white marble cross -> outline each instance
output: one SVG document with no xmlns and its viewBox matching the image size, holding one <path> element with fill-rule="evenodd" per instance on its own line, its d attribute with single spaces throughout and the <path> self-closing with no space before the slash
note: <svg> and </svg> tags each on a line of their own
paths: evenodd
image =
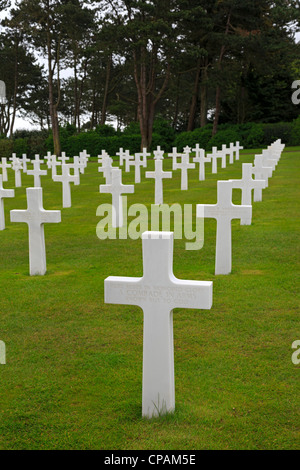
<svg viewBox="0 0 300 470">
<path fill-rule="evenodd" d="M 172 148 L 172 153 L 169 153 L 168 156 L 172 158 L 172 170 L 176 170 L 175 169 L 177 163 L 177 159 L 180 158 L 181 158 L 182 154 L 177 152 L 177 148 L 175 147 Z"/>
<path fill-rule="evenodd" d="M 147 166 L 147 157 L 151 156 L 151 154 L 146 151 L 148 150 L 144 147 L 142 152 L 138 153 L 135 154 L 135 157 L 140 158 L 142 159 L 144 168 L 148 167 Z"/>
<path fill-rule="evenodd" d="M 112 166 L 112 162 L 113 162 L 112 158 L 108 156 L 108 157 L 102 159 L 102 166 L 100 167 L 98 167 L 98 172 L 104 173 L 103 174 L 104 179 L 105 177 L 106 183 L 107 184 L 111 184 L 112 179 L 111 181 L 112 175 L 111 177 L 113 167 Z"/>
<path fill-rule="evenodd" d="M 6 157 L 2 157 L 0 164 L 0 169 L 1 167 L 2 171 L 3 182 L 7 182 L 8 180 L 7 169 L 12 167 L 10 163 L 7 163 L 7 159 Z"/>
<path fill-rule="evenodd" d="M 27 173 L 27 163 L 31 162 L 31 160 L 27 158 L 27 155 L 26 154 L 22 154 L 22 162 L 23 172 L 26 173 Z"/>
<path fill-rule="evenodd" d="M 278 161 L 274 158 L 269 150 L 264 149 L 262 152 L 262 157 L 264 165 L 264 166 L 268 167 L 272 167 L 272 170 L 275 171 Z"/>
<path fill-rule="evenodd" d="M 57 166 L 61 166 L 62 165 L 60 161 L 59 163 L 56 158 L 56 155 L 52 155 L 52 159 L 48 161 L 51 169 L 52 176 L 52 180 L 57 174 Z"/>
<path fill-rule="evenodd" d="M 125 162 L 125 172 L 129 172 L 130 170 L 130 162 L 134 159 L 133 155 L 130 155 L 130 151 L 129 150 L 125 150 L 122 155 L 122 158 L 120 155 L 120 165 L 123 165 L 124 160 Z"/>
<path fill-rule="evenodd" d="M 181 171 L 181 190 L 188 190 L 188 170 L 190 169 L 194 169 L 195 167 L 195 163 L 190 163 L 190 161 L 189 148 L 185 148 L 180 163 L 176 163 L 175 168 L 175 170 L 180 169 Z"/>
<path fill-rule="evenodd" d="M 163 160 L 164 158 L 164 152 L 159 145 L 158 147 L 157 145 L 157 149 L 153 151 L 154 159 L 155 160 Z"/>
<path fill-rule="evenodd" d="M 122 170 L 118 168 L 113 168 L 111 172 L 111 183 L 104 185 L 99 185 L 100 193 L 108 193 L 112 194 L 112 227 L 116 228 L 123 226 L 123 201 L 122 194 L 134 193 L 134 185 L 126 185 L 122 184 Z"/>
<path fill-rule="evenodd" d="M 101 164 L 107 159 L 111 158 L 108 153 L 104 150 L 102 150 L 100 155 L 98 155 L 98 163 L 102 163 Z M 112 159 L 111 160 L 112 162 Z"/>
<path fill-rule="evenodd" d="M 219 153 L 216 146 L 212 148 L 212 153 L 207 155 L 207 156 L 212 162 L 212 174 L 216 174 L 217 172 L 217 160 L 219 157 Z"/>
<path fill-rule="evenodd" d="M 211 309 L 212 305 L 212 282 L 191 281 L 177 279 L 173 273 L 173 241 L 174 237 L 172 232 L 144 232 L 142 236 L 143 252 L 143 276 L 139 278 L 129 277 L 119 277 L 111 276 L 105 279 L 105 302 L 114 304 L 135 305 L 143 309 L 144 318 L 143 353 L 143 370 L 142 413 L 144 417 L 150 418 L 174 411 L 175 407 L 174 362 L 173 329 L 173 312 L 174 308 Z"/>
<path fill-rule="evenodd" d="M 229 163 L 232 164 L 234 163 L 234 159 L 235 147 L 233 143 L 230 143 L 230 148 L 228 149 L 229 159 Z"/>
<path fill-rule="evenodd" d="M 4 203 L 4 198 L 13 198 L 15 195 L 15 193 L 13 189 L 4 189 L 3 186 L 3 178 L 1 174 L 0 177 L 0 230 L 4 230 L 5 228 L 5 222 Z"/>
<path fill-rule="evenodd" d="M 135 166 L 135 183 L 137 184 L 141 182 L 141 167 L 145 167 L 145 164 L 143 159 L 141 159 L 141 154 L 135 154 L 135 156 L 134 160 L 128 162 L 130 168 L 130 166 Z"/>
<path fill-rule="evenodd" d="M 31 170 L 27 170 L 27 175 L 32 176 L 34 176 L 34 187 L 41 187 L 41 181 L 40 176 L 46 176 L 47 174 L 47 170 L 41 170 L 40 165 L 44 161 L 37 158 L 36 159 L 32 161 L 33 165 L 33 169 Z M 38 155 L 35 157 L 39 157 Z"/>
<path fill-rule="evenodd" d="M 272 167 L 265 167 L 263 163 L 262 155 L 259 155 L 255 156 L 254 166 L 252 170 L 253 175 L 254 175 L 256 180 L 265 180 L 266 186 L 267 188 L 268 186 L 268 181 L 271 176 L 272 178 L 272 174 L 273 172 Z M 254 188 L 254 196 L 253 198 L 254 202 L 261 202 L 262 200 L 262 189 L 258 188 Z"/>
<path fill-rule="evenodd" d="M 66 164 L 67 162 L 68 159 L 69 161 L 69 157 L 67 157 L 65 152 L 61 152 L 61 156 L 57 158 L 59 159 L 57 160 L 60 160 L 62 164 Z"/>
<path fill-rule="evenodd" d="M 45 155 L 44 160 L 46 160 L 47 164 L 47 167 L 48 169 L 52 168 L 52 163 L 54 155 L 52 155 L 50 151 L 48 151 L 46 157 Z"/>
<path fill-rule="evenodd" d="M 129 152 L 128 150 L 126 151 L 124 151 L 122 147 L 118 150 L 120 151 L 115 153 L 117 154 L 115 155 L 119 156 L 119 166 L 123 166 L 124 160 L 125 162 L 125 158 L 126 152 L 130 153 Z"/>
<path fill-rule="evenodd" d="M 218 181 L 217 188 L 218 202 L 214 205 L 209 204 L 201 205 L 197 205 L 197 217 L 212 218 L 216 219 L 217 223 L 216 248 L 215 273 L 217 275 L 226 275 L 231 272 L 232 264 L 232 246 L 231 223 L 232 219 L 244 219 L 251 225 L 252 211 L 252 206 L 244 206 L 232 204 L 232 187 L 230 181 Z"/>
<path fill-rule="evenodd" d="M 243 148 L 244 147 L 240 146 L 240 142 L 238 141 L 237 140 L 235 148 L 236 156 L 236 160 L 238 161 L 240 157 L 240 150 L 243 150 Z"/>
<path fill-rule="evenodd" d="M 155 180 L 155 204 L 158 205 L 163 204 L 163 179 L 166 178 L 172 178 L 172 172 L 167 172 L 163 171 L 163 160 L 161 159 L 157 159 L 159 160 L 154 160 L 155 166 L 155 170 L 150 172 L 146 172 L 145 175 L 146 178 L 154 178 Z"/>
<path fill-rule="evenodd" d="M 69 171 L 69 166 L 66 164 L 62 164 L 62 174 L 53 176 L 53 181 L 62 183 L 62 188 L 63 208 L 67 208 L 71 207 L 71 192 L 70 183 L 73 182 L 74 184 L 78 184 L 79 178 L 79 176 L 75 175 L 71 175 Z"/>
<path fill-rule="evenodd" d="M 251 163 L 244 163 L 242 166 L 242 179 L 238 180 L 229 180 L 231 184 L 232 188 L 241 189 L 242 193 L 242 205 L 252 205 L 252 190 L 256 188 L 257 189 L 266 189 L 266 180 L 255 180 L 252 178 L 253 172 L 253 167 Z M 246 220 L 245 221 L 242 217 L 241 221 L 241 225 L 249 225 Z"/>
<path fill-rule="evenodd" d="M 74 170 L 74 175 L 78 176 L 78 181 L 73 184 L 78 185 L 80 184 L 80 174 L 84 173 L 85 164 L 81 161 L 79 156 L 74 156 L 73 161 L 73 163 L 69 163 L 68 166 Z"/>
<path fill-rule="evenodd" d="M 44 275 L 46 271 L 46 256 L 44 230 L 44 223 L 57 223 L 61 222 L 61 212 L 56 210 L 47 211 L 43 207 L 43 192 L 42 188 L 26 188 L 27 200 L 27 210 L 14 210 L 10 211 L 11 222 L 23 222 L 28 224 L 29 236 L 29 253 L 30 275 Z"/>
<path fill-rule="evenodd" d="M 193 150 L 196 154 L 192 161 L 195 163 L 199 163 L 199 181 L 204 181 L 205 179 L 205 164 L 212 161 L 211 160 L 208 156 L 205 156 L 205 150 L 201 148 L 200 148 L 199 144 L 196 144 L 195 148 Z"/>
<path fill-rule="evenodd" d="M 19 158 L 13 158 L 12 161 L 12 169 L 14 170 L 15 174 L 15 187 L 20 187 L 22 186 L 21 177 L 22 164 Z"/>
</svg>

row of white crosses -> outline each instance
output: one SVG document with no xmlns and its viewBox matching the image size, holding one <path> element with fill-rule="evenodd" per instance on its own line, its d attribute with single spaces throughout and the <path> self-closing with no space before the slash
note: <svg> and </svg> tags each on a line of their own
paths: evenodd
<svg viewBox="0 0 300 470">
<path fill-rule="evenodd" d="M 48 174 L 46 170 L 40 170 L 40 164 L 44 162 L 36 155 L 33 161 L 33 170 L 28 170 L 26 155 L 22 155 L 23 166 L 13 153 L 11 168 L 17 167 L 18 172 L 22 169 L 29 175 L 34 176 L 34 188 L 26 188 L 27 202 L 27 210 L 14 210 L 10 211 L 10 216 L 11 222 L 22 222 L 28 224 L 29 240 L 29 269 L 30 275 L 44 275 L 46 272 L 46 256 L 44 230 L 44 223 L 59 223 L 61 220 L 61 211 L 46 211 L 43 207 L 43 191 L 41 185 L 40 176 Z M 48 153 L 46 157 L 48 168 L 55 168 L 53 180 L 62 182 L 63 186 L 63 207 L 71 207 L 70 183 L 72 180 L 75 184 L 79 184 L 79 170 L 83 170 L 86 165 L 88 156 L 85 151 L 80 162 L 74 158 L 74 164 L 66 164 L 67 158 L 64 152 L 58 159 L 62 162 L 56 162 L 56 157 Z M 5 197 L 14 197 L 14 190 L 10 189 L 4 189 L 3 184 L 4 176 L 7 182 L 7 175 L 6 171 L 8 166 L 6 159 L 2 160 L 2 175 L 0 175 L 0 230 L 5 229 L 4 200 Z M 62 175 L 56 175 L 56 167 L 59 163 L 62 167 Z M 78 174 L 70 175 L 69 170 L 72 167 Z M 19 175 L 15 181 L 20 183 Z"/>
<path fill-rule="evenodd" d="M 173 232 L 144 232 L 142 236 L 143 250 L 143 276 L 139 278 L 116 277 L 110 276 L 105 281 L 105 303 L 136 305 L 143 309 L 144 319 L 143 360 L 142 415 L 149 418 L 173 411 L 175 406 L 174 356 L 173 335 L 173 308 L 187 308 L 208 309 L 212 308 L 212 282 L 190 281 L 177 279 L 173 273 Z M 216 205 L 197 205 L 197 216 L 203 217 L 214 217 L 217 221 L 217 235 L 216 274 L 228 274 L 231 270 L 231 222 L 235 217 L 243 220 L 245 224 L 250 224 L 252 218 L 251 191 L 256 189 L 260 190 L 266 186 L 266 181 L 269 176 L 269 163 L 274 169 L 279 159 L 283 147 L 279 141 L 274 147 L 277 153 L 272 152 L 272 148 L 262 155 L 263 165 L 256 167 L 258 171 L 254 170 L 251 164 L 244 164 L 242 180 L 219 181 L 217 186 L 218 192 L 218 201 Z M 243 202 L 249 202 L 250 192 L 250 204 L 232 205 L 232 187 L 240 187 L 244 193 Z M 261 180 L 252 180 L 252 174 L 267 176 Z M 155 162 L 162 162 L 162 158 L 158 158 Z"/>
</svg>

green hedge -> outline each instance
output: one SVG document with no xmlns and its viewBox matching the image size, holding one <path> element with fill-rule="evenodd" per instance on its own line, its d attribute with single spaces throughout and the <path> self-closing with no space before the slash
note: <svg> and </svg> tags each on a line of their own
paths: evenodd
<svg viewBox="0 0 300 470">
<path fill-rule="evenodd" d="M 241 125 L 221 124 L 216 135 L 212 138 L 212 123 L 207 124 L 204 128 L 198 128 L 193 131 L 176 134 L 170 125 L 162 119 L 155 121 L 151 150 L 159 146 L 166 152 L 170 152 L 174 146 L 181 152 L 186 145 L 194 148 L 196 144 L 209 151 L 215 146 L 220 149 L 223 143 L 228 146 L 231 142 L 239 141 L 242 146 L 247 149 L 264 147 L 279 139 L 288 146 L 295 146 L 300 145 L 300 115 L 295 121 L 288 123 L 281 122 L 273 124 L 249 123 Z M 140 152 L 141 139 L 138 124 L 134 122 L 126 128 L 123 132 L 117 131 L 111 126 L 97 126 L 95 130 L 77 134 L 74 126 L 68 125 L 60 129 L 61 147 L 66 154 L 72 156 L 78 155 L 84 148 L 91 156 L 97 156 L 104 150 L 114 157 L 120 148 L 127 149 L 132 153 Z M 35 154 L 46 155 L 46 151 L 54 152 L 52 135 L 44 131 L 21 131 L 14 133 L 14 140 L 0 138 L 0 157 L 10 157 L 14 151 L 20 158 L 24 152 L 32 159 Z"/>
</svg>

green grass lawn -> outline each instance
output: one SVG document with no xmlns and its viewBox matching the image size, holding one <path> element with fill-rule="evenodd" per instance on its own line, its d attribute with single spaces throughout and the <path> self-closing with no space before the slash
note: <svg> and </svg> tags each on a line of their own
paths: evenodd
<svg viewBox="0 0 300 470">
<path fill-rule="evenodd" d="M 299 188 L 300 147 L 285 150 L 267 189 L 263 193 L 263 202 L 253 204 L 253 226 L 240 226 L 238 220 L 232 223 L 233 260 L 231 276 L 214 276 L 216 221 L 206 219 L 204 247 L 198 251 L 185 251 L 185 240 L 174 240 L 174 275 L 180 279 L 213 280 L 213 306 L 211 310 L 176 309 L 174 316 L 176 410 L 173 414 L 150 420 L 141 418 L 142 382 L 142 311 L 139 307 L 103 304 L 104 279 L 109 276 L 142 276 L 142 240 L 99 240 L 96 235 L 98 204 L 112 202 L 109 195 L 99 193 L 99 184 L 105 183 L 95 162 L 90 162 L 79 186 L 72 186 L 72 207 L 62 210 L 61 183 L 53 183 L 50 177 L 42 177 L 45 209 L 61 209 L 62 224 L 46 224 L 47 275 L 39 277 L 29 277 L 27 224 L 9 223 L 9 210 L 26 208 L 26 186 L 32 186 L 34 177 L 22 176 L 23 187 L 15 189 L 15 199 L 5 199 L 6 230 L 0 233 L 0 339 L 6 343 L 7 365 L 0 365 L 0 449 L 147 449 L 165 450 L 186 449 L 299 449 L 299 367 L 292 363 L 292 342 L 300 339 L 299 312 Z M 180 170 L 173 173 L 173 180 L 164 180 L 164 203 L 192 204 L 216 203 L 217 179 L 241 178 L 242 162 L 253 162 L 255 150 L 241 152 L 241 160 L 212 176 L 208 167 L 206 182 L 198 182 L 198 169 L 189 172 L 189 192 L 180 191 Z M 143 169 L 141 185 L 135 185 L 135 193 L 128 196 L 128 204 L 143 203 L 149 207 L 154 201 L 154 180 L 145 180 Z M 134 169 L 129 173 L 123 173 L 123 183 L 134 184 Z M 15 187 L 12 171 L 5 188 Z M 240 203 L 240 191 L 234 189 L 234 203 Z M 171 169 L 171 159 L 164 159 L 164 169 Z M 155 166 L 151 159 L 147 171 Z"/>
</svg>

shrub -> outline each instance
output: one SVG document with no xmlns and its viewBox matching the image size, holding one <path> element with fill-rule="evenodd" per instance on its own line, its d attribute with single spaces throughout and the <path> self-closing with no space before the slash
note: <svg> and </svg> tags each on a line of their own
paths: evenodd
<svg viewBox="0 0 300 470">
<path fill-rule="evenodd" d="M 295 120 L 293 121 L 291 131 L 290 138 L 288 142 L 289 145 L 296 146 L 300 145 L 300 116 Z"/>
<path fill-rule="evenodd" d="M 24 154 L 29 154 L 29 142 L 28 144 L 29 138 L 27 137 L 23 138 L 18 138 L 13 141 L 13 152 L 16 153 L 17 157 L 21 157 L 23 153 Z"/>
<path fill-rule="evenodd" d="M 290 141 L 291 137 L 292 127 L 292 123 L 288 123 L 280 122 L 281 123 L 263 124 L 264 137 L 263 144 L 264 145 L 269 145 L 278 139 L 281 139 L 283 143 L 287 143 Z"/>
<path fill-rule="evenodd" d="M 3 157 L 10 158 L 13 152 L 13 141 L 5 138 L 1 138 L 0 141 L 0 159 Z"/>
<path fill-rule="evenodd" d="M 235 142 L 240 140 L 239 134 L 236 130 L 230 129 L 226 130 L 220 130 L 215 136 L 210 139 L 206 147 L 206 150 L 211 150 L 212 148 L 213 147 L 217 147 L 220 151 L 224 143 L 227 147 L 229 147 L 230 143 L 235 143 Z"/>
</svg>

